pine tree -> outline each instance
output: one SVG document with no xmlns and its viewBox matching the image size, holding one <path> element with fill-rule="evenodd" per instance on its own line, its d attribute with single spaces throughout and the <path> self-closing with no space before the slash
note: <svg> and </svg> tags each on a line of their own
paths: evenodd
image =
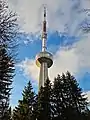
<svg viewBox="0 0 90 120">
<path fill-rule="evenodd" d="M 62 79 L 60 75 L 58 75 L 57 78 L 54 79 L 54 82 L 52 92 L 53 93 L 52 96 L 53 96 L 52 99 L 52 104 L 53 110 L 52 108 L 53 112 L 53 120 L 59 120 L 57 119 L 64 120 L 64 116 L 62 116 L 62 111 L 64 110 L 64 106 L 65 102 L 63 95 L 63 91 L 64 85 Z M 65 77 L 63 73 L 63 75 L 63 80 Z"/>
<path fill-rule="evenodd" d="M 35 92 L 34 94 L 32 86 L 30 82 L 29 80 L 29 82 L 25 88 L 24 89 L 22 94 L 23 98 L 22 100 L 19 100 L 19 103 L 17 107 L 16 106 L 13 112 L 13 120 L 34 120 L 33 115 L 35 100 Z"/>
<path fill-rule="evenodd" d="M 77 82 L 75 78 L 68 72 L 67 71 L 66 75 L 64 74 L 63 73 L 61 77 L 59 74 L 57 78 L 55 78 L 53 88 L 53 105 L 52 103 L 53 107 L 54 117 L 53 119 L 55 120 L 59 119 L 64 120 L 73 120 L 71 119 L 75 120 L 77 119 L 80 120 L 84 120 L 82 119 L 87 118 L 83 116 L 87 110 L 87 99 L 83 94 L 82 96 L 82 91 Z"/>
<path fill-rule="evenodd" d="M 88 109 L 87 106 L 88 104 L 87 99 L 83 93 L 82 90 L 79 86 L 79 85 L 74 77 L 68 72 L 66 74 L 66 80 L 69 84 L 68 87 L 68 91 L 70 92 L 68 92 L 70 95 L 70 99 L 71 99 L 73 100 L 69 102 L 72 103 L 72 109 L 74 110 L 74 114 L 76 115 L 79 120 L 81 119 L 82 120 L 83 119 L 82 115 L 84 115 L 84 112 L 85 114 Z"/>
<path fill-rule="evenodd" d="M 0 45 L 7 45 L 9 48 L 10 51 L 10 48 L 13 48 L 17 41 L 13 39 L 16 38 L 17 35 L 18 25 L 16 22 L 17 22 L 17 18 L 16 14 L 11 11 L 10 10 L 8 6 L 8 4 L 6 0 L 0 0 Z"/>
<path fill-rule="evenodd" d="M 13 56 L 14 58 L 14 53 L 12 51 L 14 47 L 15 49 L 16 44 L 14 40 L 13 39 L 15 38 L 17 29 L 16 19 L 16 15 L 11 12 L 10 11 L 7 4 L 6 0 L 0 0 L 0 119 L 4 120 L 8 120 L 10 115 L 9 112 L 10 114 L 9 103 L 9 98 L 11 93 L 11 89 L 12 79 L 14 75 L 14 61 Z"/>
<path fill-rule="evenodd" d="M 38 95 L 38 105 L 37 116 L 37 120 L 43 120 L 41 119 L 46 120 L 50 120 L 51 118 L 51 105 L 50 101 L 51 97 L 51 84 L 49 80 L 48 78 L 45 84 L 43 88 L 42 86 L 41 88 Z"/>
<path fill-rule="evenodd" d="M 12 81 L 11 79 L 13 78 L 14 68 L 14 63 L 12 59 L 12 57 L 8 56 L 6 49 L 4 47 L 0 47 L 0 118 L 3 120 L 4 120 L 8 117 L 5 117 L 8 115 L 9 109 L 9 98 L 11 89 L 10 85 L 11 87 Z"/>
</svg>

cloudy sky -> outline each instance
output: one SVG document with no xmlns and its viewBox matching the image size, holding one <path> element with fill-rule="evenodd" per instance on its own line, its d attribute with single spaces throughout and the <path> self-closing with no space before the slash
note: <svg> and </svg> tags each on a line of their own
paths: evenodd
<svg viewBox="0 0 90 120">
<path fill-rule="evenodd" d="M 46 5 L 47 9 L 47 30 L 48 34 L 47 45 L 49 51 L 53 53 L 54 64 L 53 65 L 49 70 L 49 72 L 50 80 L 53 81 L 54 77 L 63 72 L 70 71 L 76 78 L 84 92 L 86 92 L 88 96 L 88 99 L 90 99 L 90 46 L 90 36 L 89 29 L 86 31 L 87 26 L 90 27 L 90 0 L 52 0 L 40 0 L 8 0 L 9 6 L 10 9 L 17 13 L 18 17 L 18 23 L 20 28 L 19 31 L 18 36 L 17 38 L 20 44 L 18 50 L 18 56 L 19 61 L 16 66 L 16 75 L 14 78 L 12 94 L 11 99 L 11 105 L 14 106 L 17 104 L 19 99 L 21 99 L 21 94 L 24 87 L 30 79 L 32 83 L 34 90 L 37 91 L 38 87 L 38 81 L 39 69 L 35 64 L 35 57 L 38 52 L 40 52 L 41 48 L 41 44 L 42 22 L 43 6 Z"/>
</svg>

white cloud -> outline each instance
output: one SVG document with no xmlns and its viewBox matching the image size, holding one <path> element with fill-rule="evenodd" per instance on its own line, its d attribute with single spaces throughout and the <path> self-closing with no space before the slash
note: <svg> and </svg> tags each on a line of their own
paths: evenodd
<svg viewBox="0 0 90 120">
<path fill-rule="evenodd" d="M 62 32 L 65 31 L 69 32 L 69 34 L 76 34 L 77 28 L 79 23 L 80 23 L 87 17 L 86 13 L 78 13 L 78 11 L 82 10 L 84 8 L 88 8 L 89 3 L 90 1 L 82 0 L 83 1 L 78 0 L 72 1 L 74 0 L 53 0 L 53 3 L 52 0 L 20 0 L 8 0 L 11 8 L 16 11 L 19 16 L 19 24 L 20 24 L 23 31 L 26 32 L 32 32 L 34 33 L 41 29 L 42 14 L 43 8 L 43 4 L 46 4 L 47 8 L 48 16 L 48 25 L 49 29 L 53 30 L 57 30 Z"/>
<path fill-rule="evenodd" d="M 79 49 L 76 49 L 76 53 L 79 57 L 79 64 L 80 68 L 89 68 L 90 71 L 90 45 L 89 47 L 90 41 L 90 35 L 87 36 L 87 37 L 80 41 L 79 40 L 79 44 L 77 44 L 77 48 Z M 89 70 L 88 72 L 90 72 Z"/>
<path fill-rule="evenodd" d="M 74 44 L 72 48 L 68 49 L 66 48 L 64 49 L 60 48 L 56 53 L 56 55 L 54 55 L 54 64 L 52 68 L 50 70 L 50 76 L 54 75 L 53 76 L 53 77 L 57 75 L 58 73 L 65 72 L 68 70 L 69 71 L 74 75 L 76 76 L 78 72 L 78 74 L 79 76 L 79 72 L 83 71 L 83 69 L 85 73 L 86 72 L 88 71 L 90 74 L 90 45 L 89 47 L 90 43 L 90 35 L 88 35 L 88 36 Z M 83 74 L 80 75 L 83 76 Z"/>
<path fill-rule="evenodd" d="M 35 63 L 35 60 L 32 60 L 31 58 L 31 60 L 27 58 L 25 60 L 18 64 L 17 63 L 17 67 L 20 67 L 21 71 L 23 70 L 24 71 L 24 75 L 27 76 L 28 76 L 35 80 L 38 80 L 39 71 Z"/>
<path fill-rule="evenodd" d="M 51 80 L 58 74 L 63 73 L 61 72 L 66 72 L 67 70 L 71 72 L 73 75 L 77 75 L 77 72 L 78 74 L 81 70 L 85 69 L 84 70 L 86 73 L 88 68 L 88 72 L 90 72 L 90 49 L 89 44 L 90 46 L 90 41 L 89 39 L 90 37 L 86 37 L 86 38 L 80 41 L 77 42 L 77 44 L 76 42 L 72 48 L 61 48 L 60 46 L 60 48 L 56 53 L 54 56 L 54 61 L 53 59 L 54 63 L 53 65 L 49 70 L 49 75 Z M 23 68 L 25 74 L 30 76 L 31 77 L 33 78 L 31 79 L 38 80 L 39 70 L 35 64 L 35 60 L 29 59 L 25 59 L 25 61 L 21 62 L 21 68 Z"/>
<path fill-rule="evenodd" d="M 61 74 L 62 72 L 66 73 L 64 72 L 69 71 L 73 74 L 75 74 L 77 72 L 78 68 L 78 57 L 75 53 L 75 48 L 70 49 L 66 48 L 68 49 L 64 48 L 60 48 L 56 53 L 54 56 L 54 63 L 52 67 L 51 69 L 50 67 L 49 75 L 50 73 L 50 78 L 53 79 L 57 74 Z"/>
</svg>

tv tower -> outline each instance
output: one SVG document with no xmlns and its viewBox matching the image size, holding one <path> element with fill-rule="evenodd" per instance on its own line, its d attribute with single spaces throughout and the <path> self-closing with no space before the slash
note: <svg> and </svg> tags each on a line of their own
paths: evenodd
<svg viewBox="0 0 90 120">
<path fill-rule="evenodd" d="M 46 40 L 47 42 L 47 38 L 46 23 L 47 23 L 46 20 L 46 7 L 44 7 L 44 18 L 42 28 L 43 28 L 42 33 L 42 51 L 38 54 L 36 56 L 36 64 L 39 68 L 40 67 L 39 82 L 39 90 L 41 86 L 44 86 L 44 84 L 48 77 L 48 68 L 50 68 L 52 66 L 53 62 L 53 55 L 49 52 L 47 51 Z"/>
</svg>

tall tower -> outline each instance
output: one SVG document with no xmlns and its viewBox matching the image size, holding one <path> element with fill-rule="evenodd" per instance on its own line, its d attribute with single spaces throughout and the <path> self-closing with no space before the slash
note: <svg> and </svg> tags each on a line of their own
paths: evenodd
<svg viewBox="0 0 90 120">
<path fill-rule="evenodd" d="M 47 23 L 46 20 L 46 7 L 44 7 L 44 18 L 42 28 L 43 28 L 42 33 L 42 51 L 38 54 L 36 56 L 36 64 L 39 68 L 40 67 L 39 82 L 39 90 L 41 86 L 44 86 L 44 84 L 48 77 L 48 68 L 50 68 L 52 66 L 53 62 L 53 55 L 49 52 L 47 51 L 46 40 L 47 42 L 47 38 L 46 23 Z"/>
</svg>

